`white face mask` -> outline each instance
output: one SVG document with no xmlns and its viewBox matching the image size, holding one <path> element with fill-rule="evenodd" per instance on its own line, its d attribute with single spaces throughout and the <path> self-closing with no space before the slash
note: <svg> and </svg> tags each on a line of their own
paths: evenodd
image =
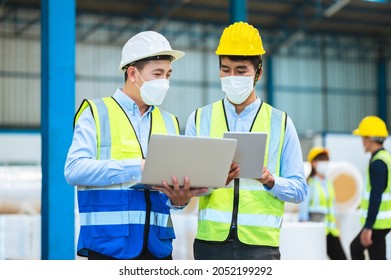
<svg viewBox="0 0 391 280">
<path fill-rule="evenodd" d="M 329 162 L 327 161 L 318 161 L 316 168 L 316 172 L 325 177 L 327 174 L 329 170 Z"/>
<path fill-rule="evenodd" d="M 140 93 L 141 97 L 145 104 L 150 105 L 160 105 L 163 101 L 166 95 L 169 88 L 169 81 L 166 79 L 158 79 L 147 81 L 145 81 L 139 73 L 138 73 L 143 81 L 144 81 L 140 89 L 137 84 L 136 85 L 140 90 Z"/>
<path fill-rule="evenodd" d="M 240 104 L 244 102 L 250 95 L 254 88 L 254 76 L 229 76 L 221 78 L 222 89 L 226 94 L 227 98 L 234 104 Z"/>
</svg>

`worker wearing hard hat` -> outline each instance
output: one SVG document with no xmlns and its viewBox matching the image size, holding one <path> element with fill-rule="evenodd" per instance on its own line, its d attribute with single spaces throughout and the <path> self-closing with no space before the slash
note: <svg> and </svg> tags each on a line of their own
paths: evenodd
<svg viewBox="0 0 391 280">
<path fill-rule="evenodd" d="M 69 150 L 65 166 L 65 176 L 68 183 L 77 186 L 77 190 L 80 226 L 77 254 L 92 259 L 172 259 L 172 241 L 175 236 L 170 215 L 170 209 L 181 209 L 187 204 L 190 198 L 208 189 L 190 189 L 189 179 L 179 183 L 175 176 L 171 182 L 164 182 L 165 193 L 147 190 L 141 191 L 130 188 L 140 183 L 143 164 L 147 149 L 150 133 L 171 134 L 179 134 L 179 125 L 176 116 L 157 108 L 162 102 L 169 88 L 169 79 L 172 72 L 171 63 L 184 56 L 182 51 L 173 50 L 165 37 L 157 32 L 145 31 L 134 36 L 127 41 L 122 50 L 122 57 L 119 68 L 124 74 L 125 82 L 123 88 L 118 88 L 113 96 L 83 101 L 75 117 L 73 142 Z"/>
<path fill-rule="evenodd" d="M 230 175 L 231 181 L 228 188 L 219 188 L 199 197 L 198 227 L 194 244 L 194 259 L 280 259 L 279 240 L 284 211 L 284 201 L 299 203 L 304 200 L 307 191 L 301 149 L 298 136 L 291 118 L 284 112 L 278 110 L 257 97 L 255 90 L 256 82 L 262 77 L 262 56 L 265 52 L 260 34 L 256 28 L 246 22 L 237 22 L 224 29 L 216 53 L 219 57 L 221 86 L 226 98 L 197 109 L 189 116 L 186 129 L 186 135 L 205 137 L 222 137 L 225 131 L 246 132 L 268 132 L 264 169 L 259 171 L 259 178 L 235 178 L 241 167 L 233 166 Z"/>
<path fill-rule="evenodd" d="M 322 222 L 325 224 L 326 242 L 326 249 L 329 259 L 334 260 L 346 260 L 347 258 L 342 246 L 340 238 L 340 232 L 337 225 L 336 206 L 335 191 L 331 181 L 327 180 L 327 175 L 329 168 L 329 150 L 320 146 L 315 146 L 308 152 L 307 160 L 311 165 L 311 171 L 307 179 L 308 189 L 307 198 L 299 206 L 299 221 L 304 222 L 308 221 L 315 222 Z"/>
<path fill-rule="evenodd" d="M 377 116 L 367 116 L 361 120 L 357 129 L 353 130 L 353 134 L 362 137 L 362 141 L 365 151 L 371 153 L 369 165 L 366 175 L 364 190 L 360 206 L 360 220 L 363 227 L 350 244 L 351 259 L 364 260 L 364 251 L 367 250 L 370 260 L 386 260 L 386 235 L 391 231 L 391 156 L 389 152 L 385 150 L 383 144 L 388 136 L 388 131 L 385 122 Z"/>
</svg>

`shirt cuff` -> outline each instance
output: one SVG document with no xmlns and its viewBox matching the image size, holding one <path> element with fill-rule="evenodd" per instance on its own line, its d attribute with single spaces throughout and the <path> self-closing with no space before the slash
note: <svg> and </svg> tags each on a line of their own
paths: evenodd
<svg viewBox="0 0 391 280">
<path fill-rule="evenodd" d="M 185 208 L 189 203 L 189 200 L 186 204 L 182 205 L 178 206 L 180 205 L 173 205 L 170 199 L 168 199 L 166 203 L 166 204 L 170 209 L 177 210 L 181 210 Z"/>
<path fill-rule="evenodd" d="M 264 186 L 269 192 L 270 193 L 275 197 L 280 193 L 283 186 L 283 181 L 280 177 L 276 176 L 273 176 L 274 180 L 274 186 L 271 188 L 265 185 Z"/>
</svg>

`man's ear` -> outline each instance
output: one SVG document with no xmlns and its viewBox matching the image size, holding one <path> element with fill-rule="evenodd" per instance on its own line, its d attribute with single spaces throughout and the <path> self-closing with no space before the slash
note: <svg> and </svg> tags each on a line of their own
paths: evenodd
<svg viewBox="0 0 391 280">
<path fill-rule="evenodd" d="M 263 69 L 262 66 L 259 72 L 259 74 L 257 80 L 261 80 L 260 79 L 263 73 Z"/>
<path fill-rule="evenodd" d="M 135 71 L 137 71 L 135 67 L 133 66 L 129 66 L 126 71 L 127 71 L 127 73 L 128 79 L 134 83 L 135 83 L 136 79 L 137 72 Z"/>
</svg>

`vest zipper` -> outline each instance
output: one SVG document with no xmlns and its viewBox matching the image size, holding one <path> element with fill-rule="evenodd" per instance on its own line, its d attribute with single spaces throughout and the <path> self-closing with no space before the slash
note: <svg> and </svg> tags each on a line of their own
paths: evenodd
<svg viewBox="0 0 391 280">
<path fill-rule="evenodd" d="M 237 219 L 238 213 L 239 195 L 239 178 L 235 178 L 234 181 L 234 190 L 233 207 L 232 220 L 230 230 L 231 228 L 230 233 L 227 239 L 234 238 L 237 236 Z"/>
</svg>

